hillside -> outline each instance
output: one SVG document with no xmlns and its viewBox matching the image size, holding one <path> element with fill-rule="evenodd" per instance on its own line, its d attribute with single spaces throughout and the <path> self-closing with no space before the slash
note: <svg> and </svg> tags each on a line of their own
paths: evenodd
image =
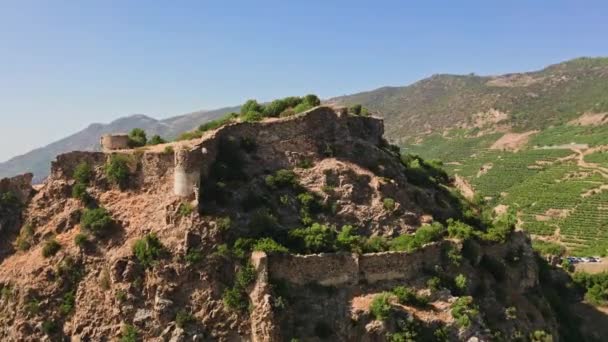
<svg viewBox="0 0 608 342">
<path fill-rule="evenodd" d="M 492 76 L 460 75 L 436 75 L 404 87 L 387 87 L 368 92 L 335 98 L 328 101 L 347 105 L 360 104 L 384 115 L 389 139 L 402 141 L 431 132 L 442 133 L 444 129 L 458 127 L 483 128 L 484 124 L 499 124 L 510 127 L 516 131 L 525 131 L 563 124 L 587 112 L 601 113 L 608 112 L 608 58 L 581 58 L 550 66 L 540 71 Z M 505 115 L 491 115 L 491 111 L 497 111 Z"/>
<path fill-rule="evenodd" d="M 224 108 L 216 110 L 195 112 L 163 120 L 158 120 L 142 115 L 136 115 L 120 118 L 108 124 L 93 124 L 83 130 L 65 138 L 11 159 L 5 162 L 0 163 L 0 177 L 9 177 L 27 172 L 34 173 L 34 182 L 39 183 L 49 174 L 51 162 L 57 155 L 75 150 L 86 151 L 96 151 L 100 150 L 99 139 L 104 133 L 125 133 L 134 128 L 144 128 L 150 135 L 157 134 L 170 139 L 174 138 L 183 132 L 193 128 L 204 122 L 215 119 L 220 116 L 238 108 Z"/>
<path fill-rule="evenodd" d="M 535 254 L 525 233 L 515 231 L 513 214 L 482 215 L 477 207 L 456 194 L 444 172 L 419 158 L 404 154 L 386 142 L 381 118 L 350 115 L 345 109 L 322 106 L 297 114 L 287 109 L 284 116 L 249 120 L 251 111 L 190 141 L 112 152 L 73 152 L 60 155 L 52 166 L 51 175 L 37 192 L 27 186 L 30 175 L 0 181 L 1 241 L 0 262 L 0 339 L 8 341 L 33 340 L 64 340 L 255 341 L 451 341 L 528 340 L 537 341 L 582 340 L 580 324 L 598 318 L 589 331 L 590 340 L 605 333 L 605 318 L 595 308 L 580 302 L 580 296 L 563 271 L 550 266 Z M 572 304 L 587 310 L 581 321 L 569 311 Z"/>
<path fill-rule="evenodd" d="M 608 255 L 608 166 L 606 153 L 608 147 L 608 58 L 581 58 L 548 67 L 538 72 L 487 77 L 438 75 L 404 88 L 380 89 L 376 91 L 333 100 L 346 103 L 360 102 L 374 109 L 386 111 L 387 134 L 408 152 L 418 154 L 425 158 L 441 160 L 450 174 L 458 176 L 461 184 L 469 193 L 473 191 L 489 206 L 502 210 L 509 207 L 517 210 L 521 226 L 533 234 L 536 239 L 557 243 L 566 247 L 569 253 L 583 255 Z"/>
</svg>

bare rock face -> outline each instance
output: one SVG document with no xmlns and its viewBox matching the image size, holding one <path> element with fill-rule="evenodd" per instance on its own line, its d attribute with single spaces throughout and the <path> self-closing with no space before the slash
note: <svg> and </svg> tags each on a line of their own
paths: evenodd
<svg viewBox="0 0 608 342">
<path fill-rule="evenodd" d="M 555 334 L 553 316 L 544 317 L 523 294 L 538 290 L 538 272 L 527 238 L 514 235 L 508 243 L 472 246 L 479 252 L 455 266 L 446 255 L 451 248 L 461 252 L 462 244 L 447 240 L 427 245 L 413 252 L 296 254 L 256 254 L 249 260 L 250 239 L 270 228 L 276 236 L 288 237 L 290 231 L 317 222 L 340 231 L 344 225 L 353 225 L 364 238 L 388 239 L 415 232 L 421 225 L 458 216 L 459 209 L 446 183 L 424 182 L 411 176 L 395 150 L 382 137 L 384 129 L 382 119 L 348 115 L 344 109 L 320 107 L 290 118 L 274 118 L 258 123 L 234 123 L 207 133 L 201 140 L 177 144 L 174 150 L 154 147 L 136 151 L 114 151 L 125 161 L 128 178 L 118 187 L 104 172 L 112 155 L 100 152 L 72 152 L 59 156 L 52 166 L 51 175 L 38 191 L 31 190 L 31 174 L 0 181 L 0 193 L 14 192 L 20 211 L 0 219 L 0 280 L 0 341 L 45 340 L 115 340 L 132 333 L 147 341 L 279 341 L 297 337 L 314 342 L 322 338 L 340 341 L 383 341 L 404 329 L 402 322 L 414 317 L 433 329 L 446 324 L 449 336 L 458 339 L 450 307 L 455 298 L 447 288 L 433 292 L 431 307 L 417 308 L 393 302 L 400 316 L 390 322 L 377 322 L 369 312 L 370 296 L 403 284 L 428 292 L 426 281 L 433 275 L 466 275 L 468 282 L 462 291 L 492 288 L 500 283 L 479 266 L 490 261 L 505 264 L 506 273 L 502 283 L 513 295 L 514 305 L 529 312 L 513 323 L 531 330 L 542 326 Z M 72 198 L 74 168 L 83 161 L 91 166 L 92 174 L 86 187 L 87 201 Z M 479 300 L 480 312 L 493 313 L 500 306 L 491 289 Z M 92 224 L 81 219 L 95 208 L 102 208 L 110 215 Z M 478 325 L 461 337 L 482 339 L 486 322 L 481 317 Z M 273 179 L 281 169 L 298 182 L 274 186 Z M 28 227 L 19 238 L 27 241 L 15 250 L 18 227 Z M 517 262 L 505 261 L 511 250 L 517 250 Z M 361 303 L 356 315 L 351 314 L 355 303 Z M 249 261 L 254 265 L 253 277 L 249 272 Z"/>
</svg>

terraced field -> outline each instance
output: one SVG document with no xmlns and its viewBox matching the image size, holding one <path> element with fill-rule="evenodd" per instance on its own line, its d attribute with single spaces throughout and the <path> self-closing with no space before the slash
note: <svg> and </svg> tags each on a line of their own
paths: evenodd
<svg viewBox="0 0 608 342">
<path fill-rule="evenodd" d="M 603 145 L 608 145 L 608 127 L 558 126 L 534 135 L 523 150 L 515 152 L 493 150 L 489 148 L 501 134 L 495 134 L 472 138 L 468 138 L 460 131 L 456 134 L 433 135 L 420 143 L 403 146 L 406 152 L 418 154 L 425 158 L 443 160 L 445 169 L 450 173 L 459 175 L 469 182 L 476 192 L 482 195 L 490 206 L 505 205 L 518 209 L 521 227 L 530 232 L 535 238 L 556 241 L 567 247 L 570 254 L 579 255 L 608 255 L 608 153 Z"/>
</svg>

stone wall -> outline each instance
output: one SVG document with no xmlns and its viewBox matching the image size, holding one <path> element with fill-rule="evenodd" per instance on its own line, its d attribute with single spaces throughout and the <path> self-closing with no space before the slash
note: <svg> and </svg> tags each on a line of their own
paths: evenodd
<svg viewBox="0 0 608 342">
<path fill-rule="evenodd" d="M 443 241 L 436 243 L 429 244 L 418 250 L 410 253 L 406 252 L 389 252 L 365 254 L 361 255 L 344 253 L 333 253 L 309 255 L 268 255 L 266 259 L 269 277 L 273 279 L 281 280 L 300 285 L 315 284 L 326 286 L 344 286 L 355 285 L 361 282 L 374 283 L 381 281 L 402 280 L 407 280 L 420 275 L 421 270 L 441 263 L 441 250 L 444 244 L 453 243 L 448 241 Z"/>
<path fill-rule="evenodd" d="M 18 198 L 20 202 L 25 203 L 27 202 L 32 194 L 33 190 L 32 185 L 33 174 L 29 173 L 9 178 L 0 179 L 0 193 L 11 192 Z"/>
<path fill-rule="evenodd" d="M 330 149 L 333 156 L 338 157 L 351 158 L 355 156 L 362 158 L 367 154 L 352 150 L 355 146 L 366 145 L 376 146 L 381 143 L 384 130 L 382 119 L 371 117 L 349 116 L 345 110 L 322 106 L 295 117 L 270 119 L 262 122 L 253 123 L 243 122 L 226 125 L 219 129 L 208 133 L 199 144 L 189 150 L 176 153 L 175 185 L 174 189 L 175 195 L 186 196 L 191 196 L 193 192 L 208 175 L 211 166 L 215 160 L 220 142 L 226 138 L 246 139 L 255 142 L 258 154 L 264 156 L 265 163 L 281 168 L 287 168 L 293 166 L 304 157 L 318 157 Z"/>
</svg>

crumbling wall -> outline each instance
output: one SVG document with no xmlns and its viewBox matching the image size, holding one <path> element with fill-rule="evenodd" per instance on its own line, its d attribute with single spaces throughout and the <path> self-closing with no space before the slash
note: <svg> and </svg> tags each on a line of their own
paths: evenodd
<svg viewBox="0 0 608 342">
<path fill-rule="evenodd" d="M 69 179 L 73 177 L 74 170 L 78 164 L 85 162 L 94 167 L 96 167 L 104 164 L 107 158 L 105 153 L 101 152 L 75 151 L 59 155 L 51 164 L 51 172 L 49 177 L 53 179 Z"/>
<path fill-rule="evenodd" d="M 342 286 L 355 285 L 361 282 L 372 283 L 381 281 L 406 280 L 418 276 L 423 269 L 430 268 L 441 263 L 441 251 L 445 244 L 452 244 L 449 240 L 436 243 L 429 244 L 413 252 L 390 252 L 363 254 L 333 253 L 306 255 L 278 254 L 268 255 L 268 272 L 271 279 L 277 279 L 300 285 L 315 284 L 326 286 Z"/>
<path fill-rule="evenodd" d="M 0 193 L 11 192 L 16 196 L 21 203 L 25 203 L 29 199 L 32 194 L 33 190 L 32 185 L 33 173 L 25 173 L 27 174 L 20 175 L 13 177 L 0 179 Z"/>
<path fill-rule="evenodd" d="M 353 150 L 355 146 L 368 145 L 375 146 L 381 143 L 384 129 L 382 120 L 378 118 L 351 116 L 344 110 L 322 106 L 313 109 L 306 113 L 293 117 L 274 119 L 253 123 L 245 122 L 229 124 L 207 134 L 199 144 L 189 150 L 176 153 L 174 194 L 186 197 L 190 195 L 206 178 L 218 152 L 219 143 L 224 139 L 230 138 L 255 142 L 258 154 L 264 156 L 265 163 L 281 168 L 293 166 L 304 159 L 314 158 L 323 155 L 330 155 L 347 159 L 364 158 L 368 154 Z"/>
</svg>

